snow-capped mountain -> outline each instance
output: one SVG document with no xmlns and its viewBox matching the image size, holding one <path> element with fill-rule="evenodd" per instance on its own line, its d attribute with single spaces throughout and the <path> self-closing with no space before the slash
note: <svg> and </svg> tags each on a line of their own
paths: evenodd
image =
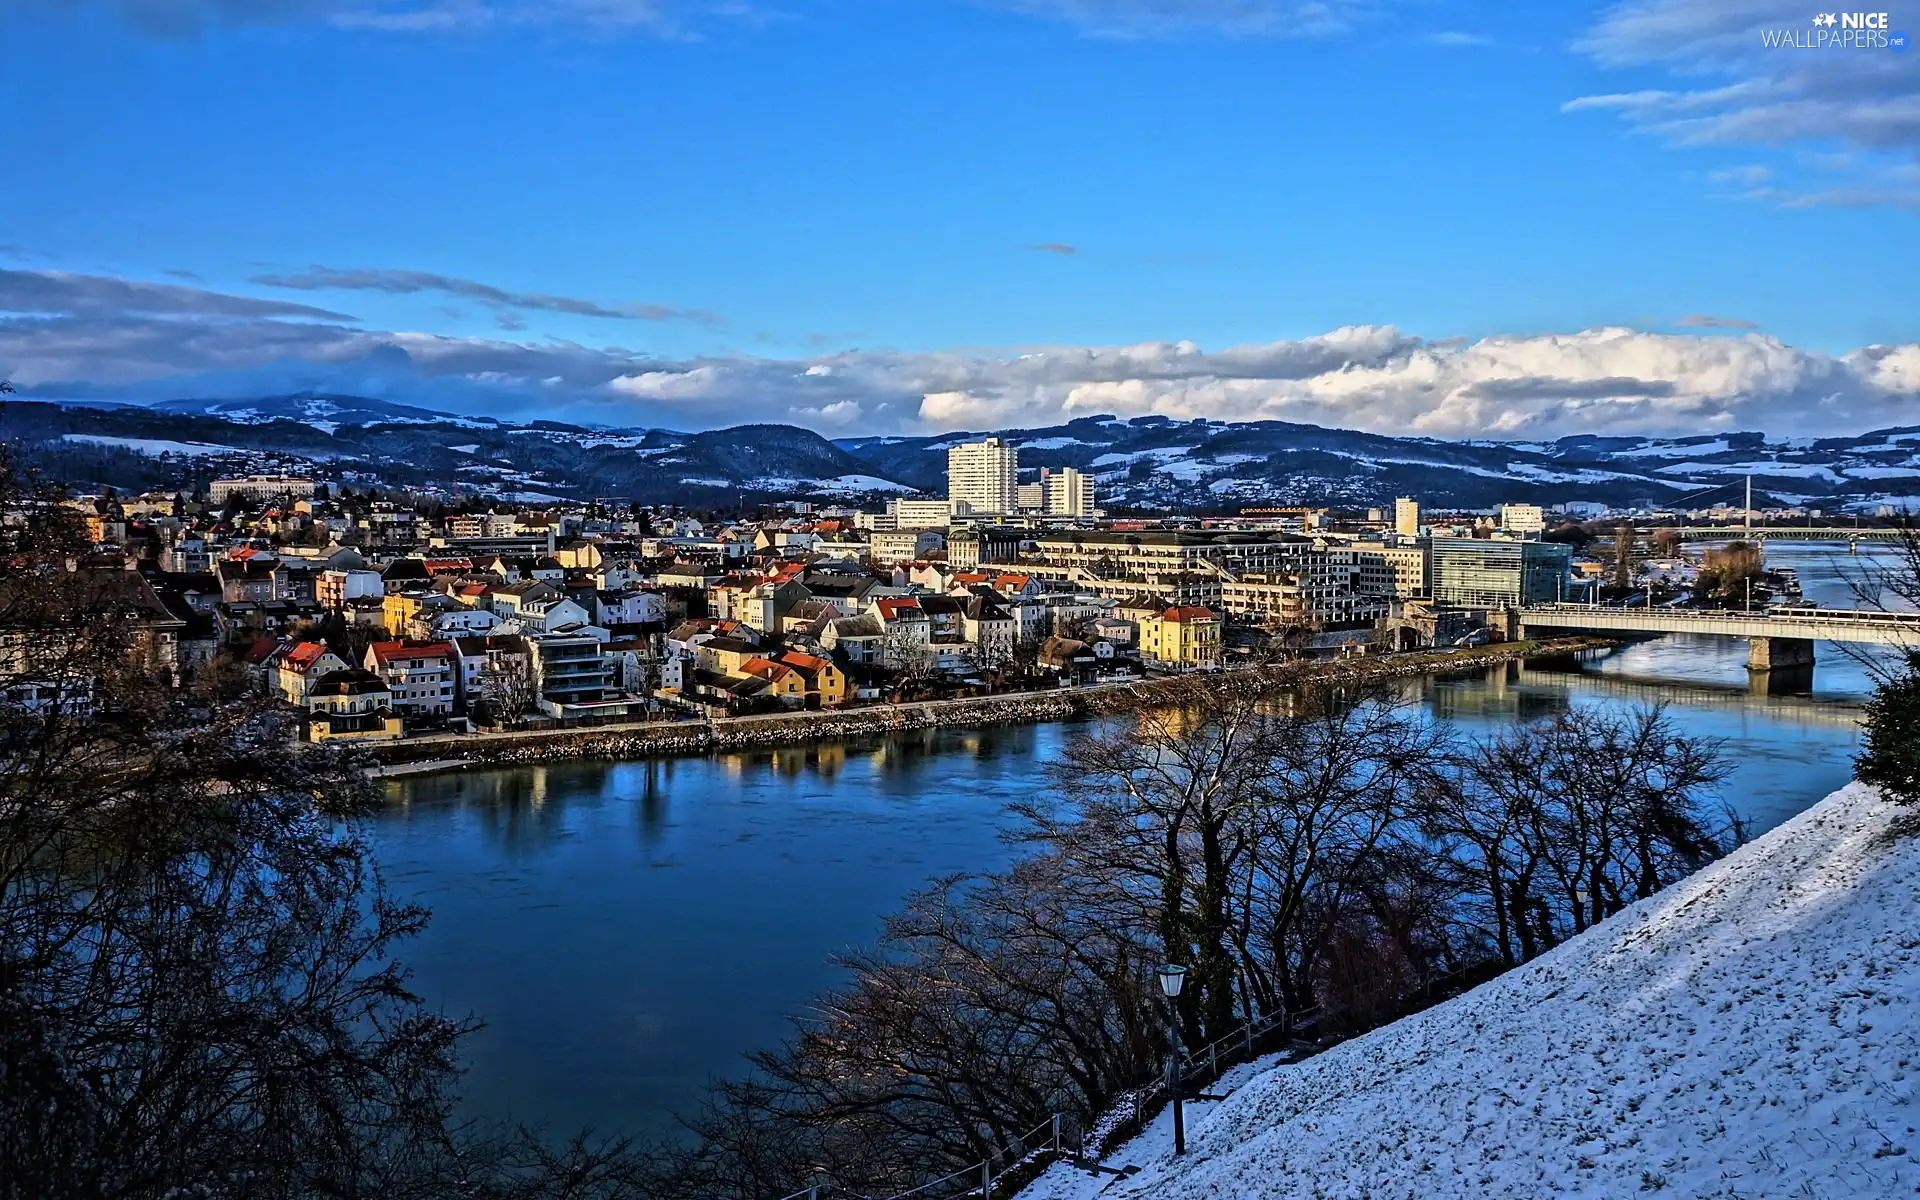
<svg viewBox="0 0 1920 1200">
<path fill-rule="evenodd" d="M 1092 416 L 1049 428 L 827 439 L 790 425 L 752 425 L 699 433 L 475 418 L 361 397 L 307 393 L 239 400 L 176 400 L 149 407 L 15 401 L 0 406 L 0 434 L 59 458 L 60 476 L 91 484 L 154 487 L 176 474 L 235 468 L 219 457 L 270 454 L 330 472 L 352 471 L 393 484 L 506 497 L 623 497 L 651 502 L 720 503 L 749 498 L 852 497 L 944 491 L 947 448 L 959 442 L 997 434 L 1019 447 L 1023 479 L 1036 480 L 1041 469 L 1077 468 L 1096 477 L 1099 502 L 1110 510 L 1228 511 L 1259 504 L 1383 505 L 1404 494 L 1438 507 L 1483 508 L 1497 503 L 1591 501 L 1620 506 L 1694 506 L 1738 500 L 1750 474 L 1756 498 L 1840 509 L 1920 498 L 1920 426 L 1836 438 L 1775 440 L 1753 431 L 1668 439 L 1579 436 L 1549 442 L 1463 441 L 1379 435 L 1282 422 L 1226 422 Z"/>
<path fill-rule="evenodd" d="M 234 423 L 257 424 L 285 421 L 305 423 L 329 432 L 343 425 L 464 423 L 483 428 L 497 427 L 502 423 L 492 418 L 467 418 L 414 406 L 363 397 L 329 394 L 304 393 L 245 399 L 173 399 L 150 406 L 156 411 L 193 415 L 215 416 Z"/>
</svg>

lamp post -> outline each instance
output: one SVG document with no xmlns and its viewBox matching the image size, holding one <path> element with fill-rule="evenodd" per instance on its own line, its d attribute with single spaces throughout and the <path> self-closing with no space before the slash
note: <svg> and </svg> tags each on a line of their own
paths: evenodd
<svg viewBox="0 0 1920 1200">
<path fill-rule="evenodd" d="M 1167 1084 L 1173 1107 L 1174 1151 L 1176 1155 L 1185 1155 L 1184 1122 L 1179 1070 L 1180 1042 L 1176 1001 L 1181 992 L 1187 968 L 1177 964 L 1162 964 L 1156 972 L 1162 992 L 1167 1000 L 1169 1050 Z"/>
</svg>

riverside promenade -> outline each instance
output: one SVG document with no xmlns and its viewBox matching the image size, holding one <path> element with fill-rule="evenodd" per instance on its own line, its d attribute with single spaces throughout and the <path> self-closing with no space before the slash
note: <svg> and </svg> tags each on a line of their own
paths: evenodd
<svg viewBox="0 0 1920 1200">
<path fill-rule="evenodd" d="M 1277 691 L 1306 684 L 1348 686 L 1397 678 L 1472 670 L 1533 658 L 1556 657 L 1617 646 L 1617 641 L 1595 637 L 1566 637 L 1312 663 L 1295 663 L 1039 691 L 828 710 L 481 733 L 433 735 L 367 746 L 372 775 L 388 778 L 493 766 L 576 759 L 633 759 L 823 742 L 927 728 L 967 728 L 1100 717 L 1178 702 L 1198 689 L 1214 692 Z"/>
</svg>

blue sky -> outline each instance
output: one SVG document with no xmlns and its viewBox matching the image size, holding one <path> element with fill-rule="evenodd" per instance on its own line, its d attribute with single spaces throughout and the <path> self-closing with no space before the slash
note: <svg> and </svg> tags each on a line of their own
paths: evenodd
<svg viewBox="0 0 1920 1200">
<path fill-rule="evenodd" d="M 1799 397 L 1822 370 L 1865 378 L 1876 416 L 1911 398 L 1903 347 L 1919 342 L 1920 54 L 1758 52 L 1757 28 L 1809 26 L 1801 5 L 1760 0 L 1638 0 L 1626 5 L 1367 0 L 796 0 L 773 6 L 671 0 L 27 0 L 0 31 L 0 143 L 8 148 L 0 214 L 0 368 L 44 394 L 158 393 L 328 383 L 486 407 L 633 410 L 632 419 L 765 416 L 822 426 L 875 418 L 870 389 L 885 376 L 892 423 L 1071 413 L 1073 388 L 1132 382 L 1152 410 L 1262 416 L 1301 397 L 1222 385 L 1273 377 L 1266 367 L 1181 374 L 1180 394 L 1103 370 L 1023 382 L 1005 369 L 1015 353 L 1191 342 L 1206 352 L 1293 345 L 1348 326 L 1392 327 L 1442 357 L 1449 345 L 1614 328 L 1659 338 L 1520 372 L 1578 382 L 1626 376 L 1737 409 L 1744 384 L 1688 375 L 1733 353 L 1713 340 L 1774 341 L 1797 359 L 1795 379 L 1766 386 Z M 1571 421 L 1688 424 L 1712 413 L 1685 403 L 1649 416 L 1645 385 L 1600 410 L 1575 386 L 1514 417 L 1516 431 Z M 1397 394 L 1346 399 L 1358 425 L 1433 415 L 1446 395 L 1406 408 Z M 242 297 L 333 313 L 207 313 L 193 296 Z M 108 281 L 174 288 L 165 304 L 114 308 Z M 1432 427 L 1454 433 L 1504 414 L 1458 403 Z M 841 400 L 804 395 L 823 361 L 849 383 Z M 1897 350 L 1854 369 L 1850 357 L 1875 344 Z"/>
</svg>

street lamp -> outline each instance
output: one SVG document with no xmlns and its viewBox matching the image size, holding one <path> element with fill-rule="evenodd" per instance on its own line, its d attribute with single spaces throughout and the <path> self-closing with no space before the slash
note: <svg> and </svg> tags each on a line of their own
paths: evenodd
<svg viewBox="0 0 1920 1200">
<path fill-rule="evenodd" d="M 1181 992 L 1187 972 L 1186 966 L 1168 963 L 1157 968 L 1157 976 L 1162 991 L 1167 1000 L 1169 1050 L 1167 1088 L 1173 1104 L 1174 1149 L 1175 1155 L 1185 1155 L 1184 1122 L 1179 1070 L 1180 1044 L 1177 1009 L 1175 1003 Z"/>
</svg>

